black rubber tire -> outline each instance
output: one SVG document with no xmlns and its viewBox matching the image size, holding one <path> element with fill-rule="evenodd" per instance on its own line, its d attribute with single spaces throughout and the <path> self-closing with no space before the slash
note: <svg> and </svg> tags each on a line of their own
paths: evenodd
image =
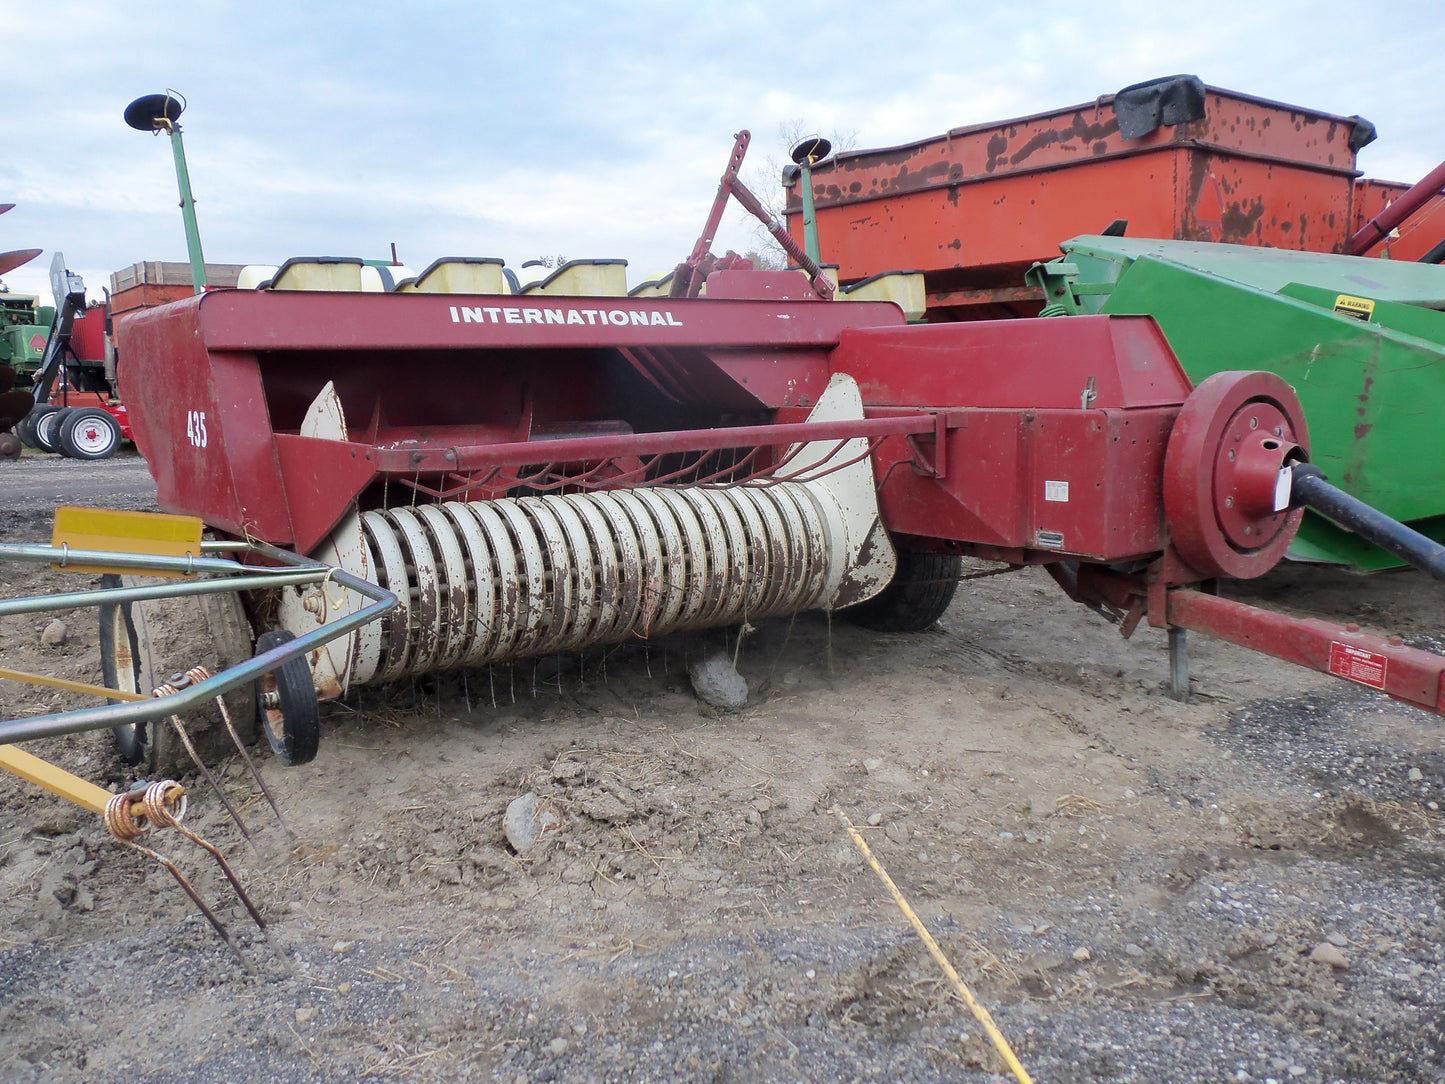
<svg viewBox="0 0 1445 1084">
<path fill-rule="evenodd" d="M 22 444 L 18 437 L 10 431 L 0 432 L 0 459 L 16 459 L 22 454 Z"/>
<path fill-rule="evenodd" d="M 39 416 L 34 425 L 35 448 L 50 453 L 60 453 L 59 441 L 59 429 L 72 408 L 60 407 Z M 39 409 L 38 406 L 32 413 Z"/>
<path fill-rule="evenodd" d="M 257 718 L 279 763 L 285 766 L 301 765 L 312 761 L 318 753 L 320 732 L 318 701 L 310 669 L 303 656 L 294 656 L 274 670 L 265 672 L 255 682 Z M 261 635 L 256 644 L 257 655 L 294 640 L 294 635 L 286 630 L 272 630 Z"/>
<path fill-rule="evenodd" d="M 143 684 L 140 650 L 132 603 L 106 603 L 99 607 L 99 636 L 103 681 L 107 687 L 130 693 L 140 692 Z M 130 765 L 139 765 L 146 759 L 148 723 L 113 727 L 112 731 L 122 757 Z M 121 576 L 106 573 L 101 579 L 100 588 L 105 589 L 122 587 Z M 117 700 L 108 700 L 112 704 L 123 703 Z"/>
<path fill-rule="evenodd" d="M 100 606 L 100 642 L 103 679 L 107 687 L 148 695 L 175 672 L 200 663 L 215 673 L 252 657 L 252 632 L 239 596 L 232 592 Z M 122 756 L 151 778 L 178 778 L 194 768 L 173 727 L 163 723 L 115 727 L 113 733 Z M 187 713 L 183 721 L 198 751 L 208 763 L 234 753 L 234 746 L 217 706 L 211 702 Z M 224 693 L 227 709 L 243 742 L 255 740 L 255 710 L 250 682 Z M 142 577 L 105 575 L 101 587 L 138 586 L 160 582 Z"/>
<path fill-rule="evenodd" d="M 60 409 L 57 405 L 47 404 L 36 404 L 16 426 L 15 431 L 25 445 L 33 449 L 41 449 L 36 432 L 36 428 L 41 418 Z"/>
<path fill-rule="evenodd" d="M 919 632 L 931 627 L 947 610 L 953 599 L 962 569 L 962 558 L 958 556 L 899 549 L 897 571 L 888 586 L 876 596 L 840 612 L 850 621 L 862 627 L 881 632 Z"/>
<path fill-rule="evenodd" d="M 120 426 L 109 412 L 97 407 L 85 407 L 71 410 L 59 426 L 57 443 L 63 454 L 74 459 L 96 461 L 110 458 L 119 447 L 123 439 Z"/>
</svg>

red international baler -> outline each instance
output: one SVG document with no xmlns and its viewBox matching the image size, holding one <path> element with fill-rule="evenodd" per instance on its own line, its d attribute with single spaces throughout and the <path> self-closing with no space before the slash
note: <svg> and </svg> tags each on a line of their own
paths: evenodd
<svg viewBox="0 0 1445 1084">
<path fill-rule="evenodd" d="M 1046 567 L 1072 597 L 1118 619 L 1127 633 L 1139 623 L 1198 629 L 1381 689 L 1434 712 L 1445 711 L 1445 659 L 1355 630 L 1281 617 L 1216 597 L 1206 587 L 1218 577 L 1257 577 L 1281 559 L 1299 521 L 1298 497 L 1330 489 L 1308 474 L 1308 435 L 1294 392 L 1275 375 L 1227 371 L 1192 388 L 1151 317 L 1106 317 L 909 326 L 891 303 L 822 301 L 796 272 L 713 271 L 703 297 L 568 296 L 411 292 L 215 291 L 131 316 L 117 330 L 126 365 L 123 389 L 164 510 L 198 515 L 219 532 L 298 550 L 389 588 L 402 602 L 386 619 L 311 655 L 315 686 L 326 697 L 360 684 L 812 609 L 840 609 L 880 628 L 925 628 L 948 606 L 961 555 Z M 283 588 L 273 621 L 298 634 L 361 606 L 341 588 Z M 1437 546 L 1422 557 L 1445 569 Z"/>
</svg>

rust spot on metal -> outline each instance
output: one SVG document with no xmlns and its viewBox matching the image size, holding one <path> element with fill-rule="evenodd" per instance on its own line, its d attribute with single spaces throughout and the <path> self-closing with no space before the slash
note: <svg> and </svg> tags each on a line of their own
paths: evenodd
<svg viewBox="0 0 1445 1084">
<path fill-rule="evenodd" d="M 1246 241 L 1256 233 L 1259 223 L 1265 212 L 1265 206 L 1262 198 L 1257 198 L 1247 206 L 1240 202 L 1231 203 L 1224 208 L 1221 220 L 1222 224 L 1222 240 L 1228 243 L 1238 243 Z"/>
<path fill-rule="evenodd" d="M 984 170 L 989 173 L 994 172 L 1008 150 L 1008 140 L 1001 132 L 990 138 L 987 149 L 988 155 Z"/>
<path fill-rule="evenodd" d="M 1075 113 L 1072 124 L 1064 128 L 1052 128 L 1038 133 L 1009 158 L 1010 164 L 1017 165 L 1026 160 L 1035 152 L 1048 146 L 1063 145 L 1076 141 L 1080 144 L 1101 140 L 1118 132 L 1117 116 L 1101 124 L 1089 124 L 1081 113 Z"/>
</svg>

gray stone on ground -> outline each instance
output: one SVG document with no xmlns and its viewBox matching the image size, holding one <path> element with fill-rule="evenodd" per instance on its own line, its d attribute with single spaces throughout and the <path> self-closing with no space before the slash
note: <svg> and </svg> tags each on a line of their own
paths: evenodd
<svg viewBox="0 0 1445 1084">
<path fill-rule="evenodd" d="M 1348 969 L 1350 965 L 1347 957 L 1334 945 L 1327 940 L 1318 944 L 1308 956 L 1311 961 L 1328 965 L 1333 969 Z"/>
<path fill-rule="evenodd" d="M 733 712 L 740 711 L 746 706 L 748 693 L 747 682 L 735 669 L 730 658 L 725 653 L 715 653 L 691 666 L 689 673 L 695 695 L 705 703 L 724 711 Z"/>
<path fill-rule="evenodd" d="M 509 803 L 503 819 L 503 831 L 508 843 L 518 855 L 526 854 L 546 832 L 556 829 L 561 824 L 552 810 L 542 805 L 534 792 L 528 792 Z"/>
<path fill-rule="evenodd" d="M 66 624 L 61 619 L 57 618 L 50 621 L 42 632 L 41 639 L 44 644 L 51 646 L 63 645 L 67 639 L 68 631 Z"/>
</svg>

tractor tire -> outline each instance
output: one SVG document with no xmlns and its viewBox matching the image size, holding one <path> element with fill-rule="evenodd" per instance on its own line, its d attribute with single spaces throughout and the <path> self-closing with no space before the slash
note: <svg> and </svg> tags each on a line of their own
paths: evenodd
<svg viewBox="0 0 1445 1084">
<path fill-rule="evenodd" d="M 918 551 L 899 550 L 897 570 L 893 579 L 882 592 L 870 599 L 841 611 L 842 615 L 855 624 L 874 631 L 891 632 L 919 632 L 931 627 L 947 610 L 954 596 L 962 569 L 962 557 Z"/>
<path fill-rule="evenodd" d="M 15 427 L 16 433 L 25 445 L 34 449 L 40 449 L 37 433 L 37 426 L 42 418 L 61 409 L 54 404 L 36 404 Z"/>
<path fill-rule="evenodd" d="M 62 453 L 71 458 L 82 460 L 102 460 L 111 457 L 123 440 L 120 426 L 109 412 L 97 407 L 88 407 L 71 410 L 59 425 L 57 442 Z"/>
<path fill-rule="evenodd" d="M 42 414 L 34 423 L 35 448 L 50 453 L 59 453 L 59 427 L 71 412 L 72 408 L 60 407 Z M 32 417 L 40 408 L 31 411 Z"/>
<path fill-rule="evenodd" d="M 104 605 L 100 607 L 100 647 L 104 684 L 117 690 L 148 695 L 175 674 L 202 664 L 214 673 L 251 658 L 251 629 L 237 593 L 217 594 Z M 193 768 L 188 754 L 168 720 L 112 728 L 122 757 L 151 779 L 177 778 Z M 209 762 L 235 751 L 218 707 L 212 702 L 194 710 L 181 720 L 202 758 Z M 253 687 L 247 682 L 223 694 L 226 707 L 242 741 L 250 743 L 255 737 Z M 102 588 L 141 586 L 158 582 L 144 577 L 107 575 L 102 578 Z"/>
<path fill-rule="evenodd" d="M 311 671 L 304 656 L 293 656 L 280 666 L 261 675 L 255 681 L 255 696 L 259 721 L 278 762 L 284 766 L 302 765 L 314 759 L 319 749 L 319 707 Z M 261 634 L 255 647 L 258 655 L 296 639 L 289 630 L 275 630 Z"/>
</svg>

